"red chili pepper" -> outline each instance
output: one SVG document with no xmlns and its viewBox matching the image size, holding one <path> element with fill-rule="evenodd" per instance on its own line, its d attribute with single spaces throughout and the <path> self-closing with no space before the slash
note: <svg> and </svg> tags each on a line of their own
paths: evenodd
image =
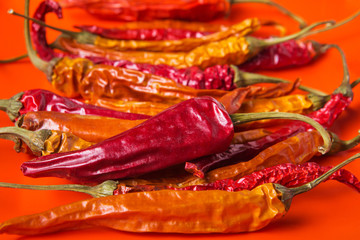
<svg viewBox="0 0 360 240">
<path fill-rule="evenodd" d="M 99 182 L 110 179 L 116 179 L 136 176 L 171 166 L 204 156 L 225 151 L 231 143 L 234 133 L 234 127 L 230 116 L 219 102 L 209 96 L 200 98 L 194 98 L 180 103 L 149 119 L 136 127 L 90 147 L 86 149 L 67 153 L 62 153 L 36 158 L 35 160 L 23 163 L 21 168 L 25 176 L 38 177 L 53 176 L 65 178 L 78 182 Z M 308 121 L 309 119 L 301 115 L 285 113 L 262 113 L 258 114 L 236 114 L 237 120 L 242 119 L 236 123 L 257 120 L 272 117 L 289 118 Z M 313 122 L 324 138 L 325 152 L 329 151 L 331 144 L 328 134 L 320 125 Z"/>
<path fill-rule="evenodd" d="M 322 166 L 314 162 L 306 162 L 306 163 L 299 165 L 288 163 L 281 164 L 258 171 L 245 176 L 236 180 L 230 179 L 217 180 L 217 181 L 210 183 L 206 183 L 199 185 L 193 185 L 181 188 L 179 188 L 169 185 L 147 185 L 127 186 L 123 184 L 119 184 L 117 189 L 114 191 L 114 195 L 123 194 L 131 192 L 150 191 L 166 189 L 200 191 L 209 190 L 222 190 L 231 192 L 245 190 L 250 190 L 260 185 L 267 183 L 276 183 L 288 187 L 296 187 L 307 183 L 317 178 L 332 168 L 329 166 Z M 340 169 L 331 175 L 328 180 L 336 180 L 352 187 L 360 193 L 360 182 L 352 173 L 344 169 Z"/>
<path fill-rule="evenodd" d="M 147 21 L 155 19 L 178 19 L 190 21 L 209 21 L 229 14 L 231 4 L 240 3 L 250 1 L 234 0 L 180 0 L 176 1 L 168 0 L 114 0 L 102 0 L 98 1 L 78 0 L 59 0 L 60 4 L 64 7 L 77 7 L 86 9 L 87 12 L 98 17 L 108 19 L 113 19 L 125 21 Z M 306 26 L 305 21 L 298 16 L 290 12 L 280 5 L 268 0 L 258 0 L 253 2 L 266 4 L 272 6 L 292 18 L 300 24 L 300 28 Z"/>
<path fill-rule="evenodd" d="M 328 48 L 328 45 L 323 45 L 314 41 L 290 40 L 285 42 L 267 47 L 256 55 L 256 56 L 242 64 L 238 66 L 241 70 L 252 72 L 262 70 L 270 70 L 279 69 L 287 67 L 300 66 L 308 64 L 316 58 L 325 53 Z"/>
<path fill-rule="evenodd" d="M 65 113 L 70 113 L 84 115 L 93 115 L 116 118 L 133 120 L 138 119 L 146 119 L 150 117 L 146 115 L 133 113 L 121 112 L 100 107 L 94 105 L 86 104 L 77 100 L 61 96 L 46 90 L 38 89 L 31 90 L 27 90 L 23 92 L 17 94 L 11 98 L 6 100 L 0 99 L 0 109 L 6 112 L 12 121 L 15 121 L 19 116 L 28 112 L 47 111 L 53 111 Z"/>
</svg>

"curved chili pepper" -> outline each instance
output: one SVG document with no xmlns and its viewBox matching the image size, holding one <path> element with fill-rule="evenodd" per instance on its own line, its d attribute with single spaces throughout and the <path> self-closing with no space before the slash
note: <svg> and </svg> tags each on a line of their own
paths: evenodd
<svg viewBox="0 0 360 240">
<path fill-rule="evenodd" d="M 322 166 L 314 162 L 308 162 L 301 164 L 285 163 L 263 169 L 250 174 L 235 180 L 231 179 L 225 179 L 199 185 L 193 185 L 181 188 L 167 185 L 162 186 L 160 185 L 147 185 L 127 186 L 123 184 L 119 184 L 113 195 L 143 191 L 154 191 L 166 189 L 199 191 L 210 190 L 220 190 L 232 192 L 246 190 L 251 190 L 260 185 L 268 183 L 273 183 L 280 184 L 286 187 L 296 187 L 308 183 L 331 169 L 333 167 L 327 166 Z M 336 180 L 349 186 L 360 192 L 360 182 L 352 173 L 344 169 L 340 169 L 331 175 L 327 180 Z"/>
<path fill-rule="evenodd" d="M 16 144 L 14 148 L 16 152 L 28 152 L 30 148 L 31 153 L 37 156 L 42 156 L 57 153 L 73 151 L 86 148 L 94 145 L 94 143 L 88 142 L 69 132 L 63 132 L 45 129 L 43 129 L 36 131 L 32 131 L 26 130 L 22 128 L 16 127 L 5 127 L 0 129 L 0 138 L 8 139 L 13 140 Z M 26 145 L 22 144 L 25 143 Z"/>
<path fill-rule="evenodd" d="M 358 153 L 307 184 L 293 188 L 288 188 L 279 184 L 266 183 L 251 190 L 245 190 L 236 192 L 218 191 L 211 190 L 207 191 L 181 191 L 169 190 L 132 193 L 85 200 L 54 208 L 41 213 L 14 218 L 4 222 L 0 226 L 0 233 L 27 235 L 41 234 L 70 229 L 82 229 L 86 227 L 105 227 L 123 231 L 140 232 L 173 232 L 180 233 L 243 232 L 258 230 L 285 215 L 290 208 L 292 197 L 312 189 L 342 167 L 360 156 Z"/>
<path fill-rule="evenodd" d="M 229 146 L 233 137 L 234 130 L 231 118 L 219 102 L 212 98 L 204 97 L 202 98 L 194 98 L 180 103 L 147 120 L 138 126 L 86 149 L 67 153 L 59 153 L 37 158 L 33 161 L 23 163 L 21 167 L 24 175 L 34 177 L 54 176 L 66 178 L 79 182 L 97 182 L 105 180 L 132 177 L 154 171 L 204 156 L 225 151 Z M 328 137 L 328 133 L 318 124 L 301 115 L 286 113 L 262 113 L 260 114 L 246 114 L 238 123 L 269 118 L 287 118 L 305 121 L 314 125 L 324 138 L 324 149 L 320 148 L 318 150 L 324 153 L 329 151 L 331 144 Z M 242 115 L 236 115 L 238 120 Z"/>
<path fill-rule="evenodd" d="M 238 3 L 243 3 L 250 2 L 266 4 L 276 8 L 281 12 L 298 22 L 302 28 L 306 25 L 305 21 L 300 17 L 292 13 L 280 5 L 270 0 L 252 0 L 248 1 L 240 0 L 235 0 L 231 1 L 225 0 L 184 0 L 173 2 L 175 1 L 161 1 L 157 0 L 153 1 L 144 0 L 130 1 L 111 1 L 107 0 L 97 1 L 86 1 L 60 0 L 60 4 L 64 7 L 78 7 L 86 9 L 86 11 L 98 17 L 109 19 L 113 19 L 125 21 L 147 21 L 155 19 L 179 19 L 189 21 L 209 21 L 229 14 L 230 10 L 230 5 Z"/>
<path fill-rule="evenodd" d="M 34 89 L 28 90 L 19 93 L 9 99 L 0 99 L 0 110 L 5 111 L 13 122 L 21 115 L 31 112 L 44 111 L 55 112 L 70 113 L 84 115 L 92 115 L 116 118 L 123 119 L 135 120 L 140 119 L 146 119 L 150 117 L 146 115 L 122 112 L 112 110 L 100 107 L 94 105 L 86 104 L 75 99 L 68 98 L 61 96 L 49 91 L 41 89 Z"/>
<path fill-rule="evenodd" d="M 147 119 L 143 119 L 131 120 L 97 116 L 85 116 L 77 114 L 62 113 L 58 112 L 39 111 L 37 112 L 29 112 L 21 116 L 16 124 L 22 128 L 33 131 L 44 129 L 48 129 L 58 131 L 71 133 L 83 139 L 83 140 L 95 143 L 100 142 L 119 134 L 140 124 Z"/>
</svg>

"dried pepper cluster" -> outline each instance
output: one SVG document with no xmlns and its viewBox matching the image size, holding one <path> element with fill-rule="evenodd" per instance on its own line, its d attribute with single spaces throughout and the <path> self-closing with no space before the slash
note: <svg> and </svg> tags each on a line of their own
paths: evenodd
<svg viewBox="0 0 360 240">
<path fill-rule="evenodd" d="M 319 154 L 334 154 L 355 147 L 360 141 L 360 135 L 349 141 L 342 141 L 328 129 L 353 101 L 353 89 L 360 80 L 351 82 L 344 52 L 337 45 L 298 40 L 302 36 L 332 29 L 353 19 L 357 14 L 338 24 L 326 21 L 307 26 L 302 19 L 271 1 L 258 1 L 274 6 L 300 23 L 302 30 L 289 36 L 261 39 L 250 35 L 266 24 L 254 18 L 229 26 L 168 20 L 164 21 L 124 23 L 119 29 L 106 29 L 98 26 L 78 25 L 79 32 L 61 30 L 61 36 L 52 44 L 47 44 L 44 19 L 47 13 L 53 12 L 61 19 L 62 7 L 54 0 L 46 0 L 39 5 L 33 18 L 29 18 L 29 0 L 25 2 L 25 37 L 29 58 L 36 67 L 45 73 L 51 84 L 61 95 L 39 89 L 24 91 L 7 100 L 0 100 L 0 109 L 6 111 L 15 126 L 0 128 L 0 137 L 15 141 L 15 151 L 28 153 L 37 157 L 21 164 L 21 171 L 26 176 L 37 178 L 50 176 L 68 179 L 77 184 L 40 186 L 0 183 L 0 187 L 21 188 L 43 190 L 67 190 L 88 193 L 94 198 L 55 208 L 42 213 L 14 218 L 0 224 L 0 233 L 30 235 L 91 226 L 101 226 L 125 231 L 195 233 L 256 231 L 286 214 L 295 195 L 308 191 L 323 181 L 331 179 L 345 183 L 360 192 L 360 183 L 352 173 L 340 168 L 358 158 L 357 154 L 333 168 L 310 161 Z M 124 1 L 117 5 L 125 14 L 115 15 L 114 1 L 83 1 L 62 0 L 63 6 L 79 6 L 98 16 L 134 21 L 166 18 L 205 21 L 226 13 L 231 8 L 227 0 L 160 1 Z M 339 87 L 330 95 L 301 85 L 300 80 L 290 81 L 260 75 L 252 72 L 261 69 L 276 69 L 307 64 L 330 48 L 338 50 L 343 61 L 344 76 Z M 320 30 L 312 30 L 322 24 L 329 25 Z M 196 10 L 207 14 L 192 14 Z M 30 32 L 29 20 L 33 20 Z"/>
</svg>

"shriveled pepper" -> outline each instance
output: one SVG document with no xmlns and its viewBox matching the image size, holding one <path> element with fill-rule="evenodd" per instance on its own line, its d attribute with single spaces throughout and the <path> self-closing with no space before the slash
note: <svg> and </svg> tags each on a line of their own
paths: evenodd
<svg viewBox="0 0 360 240">
<path fill-rule="evenodd" d="M 46 129 L 42 129 L 38 131 L 30 131 L 22 128 L 16 127 L 5 127 L 0 129 L 0 138 L 8 139 L 13 140 L 16 144 L 14 148 L 16 152 L 28 152 L 30 148 L 31 153 L 38 156 L 42 156 L 51 154 L 56 153 L 73 151 L 86 148 L 94 145 L 94 143 L 86 141 L 73 134 L 69 132 L 65 132 L 57 131 Z M 22 144 L 25 143 L 26 145 Z"/>
<path fill-rule="evenodd" d="M 188 52 L 178 52 L 170 53 L 141 51 L 121 52 L 103 48 L 87 44 L 78 44 L 74 39 L 64 38 L 59 38 L 58 41 L 62 49 L 66 50 L 72 54 L 90 57 L 100 57 L 105 56 L 112 60 L 118 60 L 125 59 L 137 63 L 145 63 L 157 65 L 159 64 L 163 64 L 179 68 L 184 68 L 194 66 L 204 69 L 211 66 L 229 64 L 238 65 L 246 61 L 257 54 L 263 49 L 269 46 L 300 37 L 313 28 L 323 24 L 328 24 L 333 23 L 330 21 L 317 23 L 312 25 L 295 34 L 284 37 L 269 39 L 260 39 L 249 36 L 239 37 L 235 36 L 231 36 L 225 39 L 202 45 Z"/>
<path fill-rule="evenodd" d="M 46 90 L 40 89 L 32 89 L 19 93 L 15 95 L 9 99 L 0 99 L 0 109 L 6 112 L 12 121 L 16 121 L 19 116 L 28 112 L 44 111 L 68 113 L 84 115 L 91 115 L 109 117 L 123 119 L 135 120 L 140 119 L 146 119 L 150 116 L 139 114 L 134 114 L 125 112 L 121 112 L 99 107 L 94 105 L 86 104 L 75 99 L 63 97 L 52 92 Z"/>
<path fill-rule="evenodd" d="M 234 132 L 234 126 L 229 115 L 215 99 L 207 97 L 195 98 L 180 103 L 149 119 L 136 127 L 97 144 L 86 149 L 67 153 L 60 153 L 42 157 L 22 164 L 21 168 L 24 175 L 34 177 L 55 176 L 69 179 L 78 182 L 97 182 L 109 179 L 116 179 L 128 177 L 133 177 L 171 166 L 204 156 L 225 151 L 229 146 L 232 140 Z M 236 115 L 238 124 L 245 122 L 249 119 L 256 120 L 267 118 L 287 118 L 305 121 L 313 125 L 324 137 L 324 146 L 318 149 L 322 154 L 330 150 L 331 142 L 326 131 L 318 124 L 301 115 L 286 113 L 258 113 L 250 114 Z"/>
<path fill-rule="evenodd" d="M 136 126 L 144 122 L 146 119 L 131 120 L 96 116 L 86 116 L 77 114 L 43 111 L 36 112 L 28 112 L 20 117 L 16 124 L 20 127 L 28 130 L 35 131 L 43 129 L 47 129 L 71 133 L 87 141 L 95 143 L 100 142 L 119 134 Z"/>
<path fill-rule="evenodd" d="M 0 226 L 0 233 L 27 235 L 41 234 L 70 229 L 82 229 L 86 227 L 105 227 L 123 231 L 140 232 L 204 233 L 219 233 L 256 231 L 285 215 L 289 209 L 294 196 L 310 190 L 325 180 L 337 170 L 360 156 L 358 153 L 309 183 L 295 188 L 288 188 L 279 184 L 266 183 L 251 190 L 232 192 L 215 190 L 203 191 L 182 191 L 168 190 L 132 193 L 120 195 L 89 199 L 54 208 L 41 213 L 19 217 L 3 222 Z"/>
<path fill-rule="evenodd" d="M 190 21 L 209 21 L 222 16 L 228 15 L 232 4 L 250 2 L 266 4 L 275 8 L 292 18 L 300 24 L 300 28 L 306 26 L 305 21 L 298 16 L 292 13 L 280 5 L 270 0 L 252 0 L 248 1 L 244 0 L 236 0 L 232 1 L 224 0 L 184 0 L 173 2 L 175 1 L 150 1 L 146 0 L 128 1 L 111 1 L 107 0 L 95 1 L 87 1 L 61 0 L 60 3 L 63 7 L 78 7 L 83 8 L 89 13 L 102 18 L 111 19 L 115 19 L 125 21 L 147 21 L 157 19 L 178 19 Z"/>
</svg>

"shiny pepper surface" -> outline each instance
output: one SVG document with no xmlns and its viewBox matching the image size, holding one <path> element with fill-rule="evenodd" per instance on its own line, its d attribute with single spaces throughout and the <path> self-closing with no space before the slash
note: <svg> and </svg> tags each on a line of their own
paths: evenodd
<svg viewBox="0 0 360 240">
<path fill-rule="evenodd" d="M 286 213 L 285 207 L 281 200 L 281 194 L 275 189 L 273 184 L 264 184 L 250 191 L 246 190 L 237 192 L 232 192 L 212 190 L 206 191 L 182 191 L 168 190 L 132 193 L 85 200 L 54 208 L 44 212 L 12 219 L 0 224 L 0 233 L 31 235 L 55 232 L 70 229 L 81 229 L 85 227 L 105 227 L 122 231 L 139 232 L 186 233 L 215 233 L 246 232 L 259 230 L 273 221 L 278 219 Z"/>
<path fill-rule="evenodd" d="M 203 156 L 225 151 L 231 143 L 234 133 L 233 125 L 230 117 L 221 104 L 212 98 L 204 97 L 188 100 L 168 109 L 144 122 L 136 127 L 83 150 L 49 155 L 22 164 L 22 170 L 25 176 L 37 177 L 54 176 L 71 180 L 77 182 L 100 182 L 110 179 L 117 179 L 136 176 L 185 162 Z"/>
</svg>

